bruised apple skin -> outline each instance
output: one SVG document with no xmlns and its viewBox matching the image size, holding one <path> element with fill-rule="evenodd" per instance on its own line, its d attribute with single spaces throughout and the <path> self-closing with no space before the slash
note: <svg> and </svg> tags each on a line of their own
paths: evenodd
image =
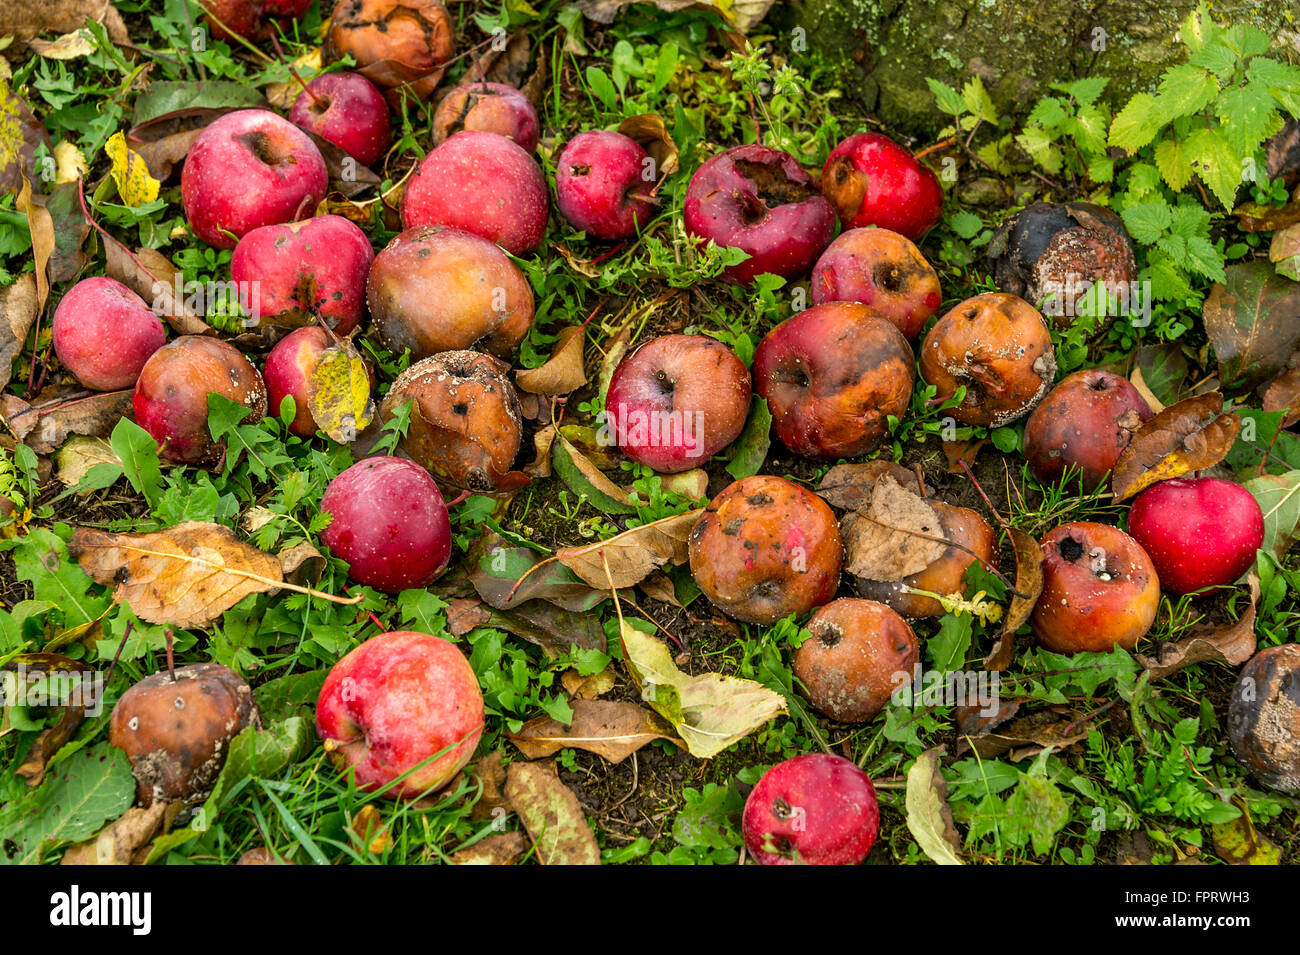
<svg viewBox="0 0 1300 955">
<path fill-rule="evenodd" d="M 750 623 L 771 624 L 791 614 L 806 612 L 831 600 L 838 586 L 843 555 L 840 532 L 830 507 L 817 495 L 782 478 L 762 475 L 735 481 L 712 500 L 690 534 L 688 545 L 691 572 L 701 590 L 715 606 L 733 618 Z"/>
<path fill-rule="evenodd" d="M 611 377 L 605 404 L 606 425 L 611 438 L 628 457 L 661 473 L 677 473 L 698 467 L 719 451 L 731 444 L 743 430 L 751 399 L 750 371 L 726 345 L 710 337 L 695 335 L 666 335 L 644 343 L 623 359 Z"/>
<path fill-rule="evenodd" d="M 519 268 L 496 245 L 480 236 L 457 229 L 436 226 L 411 229 L 398 235 L 376 256 L 367 280 L 367 300 L 378 334 L 386 346 L 398 355 L 408 348 L 416 361 L 444 351 L 481 350 L 508 361 L 532 326 L 535 304 L 531 287 Z"/>
<path fill-rule="evenodd" d="M 1300 794 L 1300 644 L 1290 643 L 1260 650 L 1242 669 L 1234 689 L 1228 711 L 1228 736 L 1235 755 L 1254 777 L 1269 788 L 1285 793 Z"/>
<path fill-rule="evenodd" d="M 421 767 L 381 794 L 388 799 L 415 798 L 445 786 L 472 757 L 484 728 L 484 701 L 473 670 L 457 646 L 434 635 L 400 630 L 373 637 L 343 657 L 328 673 L 317 701 L 316 728 L 335 767 L 354 773 L 358 788 L 373 793 L 417 766 Z M 449 751 L 425 763 L 444 750 Z"/>
<path fill-rule="evenodd" d="M 944 538 L 951 542 L 939 558 L 921 571 L 897 581 L 878 581 L 856 577 L 856 589 L 862 597 L 881 602 L 906 618 L 913 619 L 942 616 L 946 612 L 938 600 L 932 597 L 908 592 L 908 588 L 942 595 L 966 593 L 966 572 L 977 559 L 995 570 L 1000 565 L 996 533 L 984 518 L 974 510 L 932 500 L 927 502 L 939 516 Z"/>
<path fill-rule="evenodd" d="M 319 136 L 343 150 L 360 164 L 370 166 L 385 155 L 391 143 L 391 122 L 387 103 L 379 89 L 365 77 L 357 73 L 340 72 L 319 75 L 310 80 L 291 108 L 289 118 L 292 123 Z"/>
<path fill-rule="evenodd" d="M 812 179 L 789 153 L 759 145 L 742 145 L 725 151 L 704 162 L 689 182 L 684 208 L 684 222 L 687 233 L 721 246 L 738 248 L 750 255 L 748 260 L 725 269 L 722 276 L 739 284 L 750 284 L 758 274 L 773 273 L 791 280 L 805 275 L 833 237 L 835 211 L 819 193 Z"/>
<path fill-rule="evenodd" d="M 781 323 L 765 336 L 755 352 L 753 367 L 754 389 L 769 402 L 775 432 L 782 443 L 794 453 L 820 461 L 859 456 L 876 448 L 888 432 L 888 416 L 903 418 L 909 406 L 914 379 L 914 361 L 909 343 L 893 323 L 874 313 L 870 307 L 854 303 L 831 303 L 814 306 Z"/>
<path fill-rule="evenodd" d="M 276 114 L 264 109 L 245 109 L 223 114 L 196 137 L 182 168 L 181 194 L 184 212 L 192 232 L 203 241 L 219 249 L 233 249 L 240 238 L 255 228 L 290 221 L 315 209 L 328 190 L 328 171 L 319 149 L 306 133 Z"/>
<path fill-rule="evenodd" d="M 451 554 L 451 533 L 447 508 L 433 478 L 416 463 L 401 458 L 380 456 L 364 459 L 338 475 L 328 486 L 321 501 L 321 511 L 332 515 L 332 521 L 321 534 L 321 541 L 329 547 L 332 554 L 348 562 L 350 579 L 389 593 L 428 586 L 445 570 Z"/>
<path fill-rule="evenodd" d="M 937 399 L 951 399 L 959 386 L 966 386 L 965 400 L 950 412 L 962 424 L 999 428 L 1027 415 L 1051 388 L 1057 368 L 1049 330 L 1037 310 L 1020 298 L 1002 293 L 986 293 L 964 301 L 940 318 L 923 341 L 920 357 L 921 377 L 937 389 Z"/>
<path fill-rule="evenodd" d="M 166 335 L 162 323 L 141 297 L 119 281 L 106 277 L 89 277 L 78 282 L 61 300 L 53 317 L 53 346 L 60 361 L 84 387 L 102 392 L 133 387 L 149 357 L 166 343 Z"/>
<path fill-rule="evenodd" d="M 143 678 L 124 693 L 115 706 L 110 719 L 109 742 L 126 753 L 131 762 L 139 800 L 146 808 L 156 799 L 194 803 L 205 800 L 225 762 L 231 740 L 245 728 L 261 724 L 250 686 L 234 671 L 216 664 L 199 664 L 175 669 L 174 676 L 167 671 Z"/>
<path fill-rule="evenodd" d="M 490 82 L 474 82 L 455 87 L 442 98 L 435 113 L 433 122 L 434 144 L 439 144 L 462 129 L 494 133 L 510 138 L 530 155 L 536 150 L 539 133 L 539 120 L 534 106 L 520 90 L 505 84 Z"/>
<path fill-rule="evenodd" d="M 1139 543 L 1116 527 L 1090 522 L 1075 522 L 1059 526 L 1042 539 L 1044 587 L 1030 618 L 1032 628 L 1042 646 L 1055 653 L 1108 652 L 1118 646 L 1130 651 L 1149 630 L 1156 616 L 1160 594 L 1160 582 L 1154 565 Z"/>
<path fill-rule="evenodd" d="M 214 38 L 230 41 L 235 35 L 254 42 L 266 40 L 275 33 L 277 24 L 287 30 L 294 19 L 303 15 L 311 5 L 311 0 L 204 0 L 203 7 Z"/>
<path fill-rule="evenodd" d="M 215 467 L 224 459 L 225 444 L 213 441 L 208 430 L 209 394 L 215 393 L 240 403 L 249 409 L 245 422 L 261 421 L 267 410 L 267 389 L 259 372 L 234 346 L 210 336 L 180 336 L 153 354 L 146 363 L 135 386 L 133 405 L 135 419 L 159 444 L 159 454 L 170 461 L 204 467 Z"/>
<path fill-rule="evenodd" d="M 443 77 L 444 67 L 454 52 L 454 25 L 445 7 L 437 0 L 340 0 L 330 19 L 330 29 L 322 49 L 323 62 L 328 65 L 351 55 L 360 72 L 379 87 L 389 90 L 407 90 L 420 101 L 427 99 Z"/>
<path fill-rule="evenodd" d="M 773 766 L 754 787 L 746 801 L 742 817 L 742 829 L 748 853 L 761 865 L 858 865 L 867 857 L 879 831 L 879 805 L 870 777 L 852 762 L 838 755 L 819 753 L 799 756 Z"/>
<path fill-rule="evenodd" d="M 816 610 L 806 625 L 812 637 L 804 641 L 792 656 L 792 668 L 812 706 L 825 715 L 840 722 L 860 723 L 870 721 L 884 709 L 897 685 L 893 675 L 900 672 L 911 673 L 919 658 L 919 646 L 913 630 L 895 611 L 881 603 L 866 599 L 840 598 Z"/>
<path fill-rule="evenodd" d="M 1041 483 L 1056 483 L 1070 466 L 1081 471 L 1084 490 L 1092 491 L 1101 485 L 1140 424 L 1151 419 L 1154 414 L 1138 390 L 1124 378 L 1101 369 L 1088 369 L 1071 374 L 1061 381 L 1031 413 L 1024 430 L 1024 452 L 1031 471 Z"/>
<path fill-rule="evenodd" d="M 822 173 L 822 191 L 834 206 L 845 229 L 876 226 L 894 231 L 914 241 L 920 239 L 940 218 L 944 199 L 942 187 L 934 173 L 915 159 L 908 150 L 882 134 L 865 132 L 849 136 L 830 153 Z"/>
<path fill-rule="evenodd" d="M 320 317 L 341 337 L 360 325 L 365 315 L 366 281 L 375 256 L 367 236 L 357 225 L 338 215 L 323 215 L 300 221 L 266 226 L 247 232 L 237 243 L 231 259 L 231 277 L 241 291 L 241 304 L 249 318 L 274 324 L 302 323 Z"/>
<path fill-rule="evenodd" d="M 494 133 L 463 129 L 432 150 L 418 165 L 403 194 L 401 213 L 404 229 L 444 225 L 480 235 L 516 256 L 534 251 L 540 246 L 545 233 L 549 209 L 547 189 L 540 166 L 516 142 Z"/>
<path fill-rule="evenodd" d="M 883 228 L 849 229 L 834 240 L 817 261 L 812 273 L 811 296 L 813 304 L 832 302 L 856 302 L 871 306 L 877 313 L 893 322 L 909 341 L 914 340 L 943 301 L 938 275 L 915 245 L 903 235 Z"/>
<path fill-rule="evenodd" d="M 402 449 L 441 483 L 473 492 L 488 492 L 511 489 L 505 485 L 521 443 L 522 422 L 517 393 L 507 377 L 509 366 L 494 357 L 469 350 L 440 353 L 412 365 L 396 379 L 380 410 L 381 421 L 386 421 L 405 403 L 414 401 L 409 428 L 401 443 Z"/>
<path fill-rule="evenodd" d="M 556 164 L 556 194 L 558 211 L 573 227 L 596 239 L 613 240 L 629 237 L 648 224 L 655 214 L 655 203 L 647 197 L 654 181 L 652 173 L 648 182 L 645 176 L 652 167 L 647 153 L 636 141 L 618 132 L 596 130 L 579 133 L 566 144 Z"/>
</svg>

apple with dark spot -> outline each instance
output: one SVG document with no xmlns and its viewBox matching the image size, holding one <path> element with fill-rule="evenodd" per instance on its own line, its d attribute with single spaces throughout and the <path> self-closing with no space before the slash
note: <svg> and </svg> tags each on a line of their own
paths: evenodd
<svg viewBox="0 0 1300 955">
<path fill-rule="evenodd" d="M 743 836 L 750 855 L 761 865 L 858 865 L 867 857 L 879 831 L 879 805 L 870 777 L 850 760 L 834 754 L 818 753 L 799 756 L 775 765 L 762 776 L 747 798 L 742 817 Z"/>
</svg>

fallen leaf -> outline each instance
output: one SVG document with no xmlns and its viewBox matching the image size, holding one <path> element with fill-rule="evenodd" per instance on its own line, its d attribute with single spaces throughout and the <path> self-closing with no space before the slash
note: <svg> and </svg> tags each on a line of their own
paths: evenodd
<svg viewBox="0 0 1300 955">
<path fill-rule="evenodd" d="M 1280 427 L 1287 428 L 1300 420 L 1300 366 L 1300 354 L 1292 356 L 1288 364 L 1288 369 L 1266 386 L 1262 396 L 1262 410 L 1267 413 L 1279 411 L 1285 412 Z"/>
<path fill-rule="evenodd" d="M 676 728 L 688 751 L 698 758 L 710 758 L 787 711 L 785 697 L 756 682 L 711 672 L 693 676 L 683 673 L 675 664 L 670 650 L 663 642 L 630 626 L 620 618 L 620 630 L 624 661 L 645 702 Z"/>
<path fill-rule="evenodd" d="M 518 88 L 530 61 L 530 40 L 525 30 L 518 30 L 509 35 L 504 45 L 494 44 L 479 57 L 473 60 L 460 83 L 465 84 L 486 80 L 491 83 L 498 83 Z"/>
<path fill-rule="evenodd" d="M 1136 368 L 1141 373 L 1141 379 L 1156 399 L 1160 407 L 1151 406 L 1152 411 L 1157 413 L 1165 407 L 1176 402 L 1184 389 L 1189 369 L 1189 360 L 1177 342 L 1163 342 L 1155 345 L 1144 345 L 1138 350 Z"/>
<path fill-rule="evenodd" d="M 109 38 L 118 43 L 129 42 L 129 36 L 119 13 L 109 0 L 40 0 L 40 2 L 0 5 L 0 37 L 11 33 L 21 42 L 26 43 L 41 33 L 65 34 L 83 28 L 87 19 L 105 25 Z"/>
<path fill-rule="evenodd" d="M 215 335 L 215 331 L 187 304 L 183 284 L 178 281 L 179 272 L 168 258 L 156 250 L 140 247 L 133 253 L 115 240 L 104 242 L 105 274 L 121 281 L 138 294 L 159 314 L 164 317 L 173 330 L 180 335 L 199 334 Z M 182 289 L 178 295 L 176 291 L 178 286 Z"/>
<path fill-rule="evenodd" d="M 327 563 L 323 554 L 309 542 L 304 541 L 294 546 L 283 550 L 277 556 L 284 579 L 292 583 L 302 586 L 313 585 L 319 582 Z"/>
<path fill-rule="evenodd" d="M 1300 344 L 1300 284 L 1278 275 L 1270 263 L 1255 260 L 1229 265 L 1226 270 L 1227 283 L 1214 285 L 1203 306 L 1204 326 L 1225 383 L 1252 385 L 1277 373 Z"/>
<path fill-rule="evenodd" d="M 980 450 L 990 443 L 989 439 L 982 438 L 963 441 L 942 441 L 942 447 L 947 463 L 947 472 L 951 474 L 964 474 L 965 472 L 961 465 L 963 461 L 969 467 L 973 468 Z"/>
<path fill-rule="evenodd" d="M 730 3 L 715 2 L 715 0 L 579 0 L 578 5 L 585 16 L 596 22 L 606 24 L 611 23 L 625 7 L 642 3 L 652 3 L 657 8 L 666 12 L 674 12 L 693 7 L 712 10 L 721 15 L 741 33 L 745 33 L 760 22 L 773 4 L 775 0 L 734 0 Z"/>
<path fill-rule="evenodd" d="M 1246 232 L 1273 232 L 1281 230 L 1300 222 L 1300 198 L 1293 198 L 1283 206 L 1265 205 L 1254 203 L 1246 203 L 1233 210 L 1233 214 L 1238 220 L 1238 227 Z"/>
<path fill-rule="evenodd" d="M 1137 655 L 1137 660 L 1150 674 L 1152 680 L 1163 678 L 1185 667 L 1206 661 L 1224 663 L 1235 666 L 1246 662 L 1255 654 L 1257 643 L 1255 632 L 1256 607 L 1253 601 L 1237 622 L 1223 626 L 1211 626 L 1203 628 L 1175 642 L 1161 642 L 1156 645 L 1154 656 Z"/>
<path fill-rule="evenodd" d="M 1269 261 L 1274 264 L 1277 274 L 1293 281 L 1300 281 L 1300 223 L 1274 233 L 1269 245 Z"/>
<path fill-rule="evenodd" d="M 158 799 L 147 808 L 134 807 L 92 839 L 72 845 L 63 855 L 60 865 L 132 865 L 138 851 L 149 843 L 162 826 L 169 804 Z"/>
<path fill-rule="evenodd" d="M 829 505 L 851 511 L 870 507 L 877 480 L 887 474 L 906 490 L 928 494 L 930 489 L 920 489 L 915 473 L 891 461 L 880 459 L 861 463 L 837 465 L 829 469 L 818 486 L 817 492 Z"/>
<path fill-rule="evenodd" d="M 678 607 L 682 606 L 676 596 L 675 588 L 671 580 L 664 574 L 656 571 L 652 573 L 637 584 L 645 594 L 653 599 Z"/>
<path fill-rule="evenodd" d="M 79 198 L 80 182 L 57 183 L 48 196 L 43 197 L 43 203 L 51 215 L 56 239 L 55 249 L 49 260 L 47 271 L 52 284 L 70 282 L 79 276 L 85 268 L 87 257 L 82 248 L 92 226 L 80 206 Z"/>
<path fill-rule="evenodd" d="M 346 197 L 351 198 L 373 187 L 379 186 L 382 181 L 374 171 L 363 165 L 340 147 L 309 130 L 304 130 L 316 145 L 324 160 L 331 187 Z"/>
<path fill-rule="evenodd" d="M 970 739 L 969 744 L 981 759 L 994 759 L 1010 752 L 1012 761 L 1019 761 L 1037 754 L 1049 746 L 1061 749 L 1086 739 L 1091 728 L 1091 722 L 1071 715 L 1063 717 L 1050 710 L 1041 710 L 1011 721 L 1009 725 Z"/>
<path fill-rule="evenodd" d="M 1147 384 L 1141 367 L 1134 367 L 1130 375 L 1129 380 L 1153 413 L 1158 413 L 1163 410 L 1165 406 L 1155 395 Z"/>
<path fill-rule="evenodd" d="M 1007 669 L 1014 656 L 1016 631 L 1028 620 L 1044 586 L 1043 569 L 1044 554 L 1037 541 L 1029 534 L 1017 528 L 1009 527 L 1007 531 L 1012 543 L 1016 561 L 1016 571 L 1015 590 L 1024 596 L 1013 595 L 1003 622 L 997 641 L 984 662 L 986 669 L 992 671 L 1002 671 Z"/>
<path fill-rule="evenodd" d="M 478 627 L 487 625 L 491 618 L 491 610 L 479 598 L 456 598 L 450 602 L 446 612 L 449 633 L 453 636 L 460 637 Z"/>
<path fill-rule="evenodd" d="M 354 844 L 372 854 L 379 855 L 392 846 L 392 839 L 388 828 L 383 822 L 379 811 L 372 803 L 363 805 L 351 820 L 349 828 Z"/>
<path fill-rule="evenodd" d="M 554 425 L 548 425 L 533 434 L 534 450 L 534 461 L 524 468 L 525 473 L 535 479 L 543 479 L 551 476 L 551 447 L 557 435 L 557 431 Z"/>
<path fill-rule="evenodd" d="M 842 522 L 846 571 L 855 576 L 878 581 L 896 581 L 919 572 L 932 564 L 948 549 L 942 524 L 936 511 L 921 497 L 903 487 L 891 475 L 883 475 L 875 484 L 869 509 L 847 515 Z"/>
<path fill-rule="evenodd" d="M 1210 826 L 1215 854 L 1225 862 L 1234 865 L 1280 865 L 1282 852 L 1280 847 L 1265 836 L 1259 833 L 1249 815 L 1248 808 L 1238 796 L 1232 800 L 1241 813 L 1236 819 Z"/>
<path fill-rule="evenodd" d="M 636 512 L 637 506 L 631 502 L 627 492 L 615 484 L 607 477 L 571 442 L 560 432 L 557 440 L 551 444 L 552 464 L 555 473 L 571 491 L 587 500 L 595 508 L 606 514 L 631 514 Z"/>
<path fill-rule="evenodd" d="M 131 413 L 133 390 L 127 390 L 99 393 L 84 397 L 58 401 L 49 406 L 34 406 L 10 416 L 9 423 L 22 436 L 23 442 L 39 454 L 51 454 L 73 434 L 95 437 L 109 436 L 119 420 Z"/>
<path fill-rule="evenodd" d="M 942 746 L 922 753 L 908 772 L 906 783 L 906 824 L 917 843 L 929 859 L 939 865 L 964 865 L 960 855 L 961 844 L 948 800 L 947 786 L 939 765 Z"/>
<path fill-rule="evenodd" d="M 599 387 L 599 395 L 603 403 L 607 394 L 609 385 L 614 372 L 630 350 L 631 337 L 633 324 L 631 316 L 620 325 L 616 334 L 604 344 L 605 352 L 601 362 L 598 381 Z"/>
<path fill-rule="evenodd" d="M 477 783 L 481 792 L 471 812 L 471 818 L 477 820 L 489 818 L 500 821 L 502 825 L 511 808 L 510 803 L 504 792 L 506 777 L 506 769 L 502 761 L 504 753 L 499 749 L 477 759 L 467 770 L 467 775 Z"/>
<path fill-rule="evenodd" d="M 586 384 L 587 379 L 583 364 L 584 329 L 580 326 L 570 326 L 560 331 L 551 356 L 542 366 L 532 369 L 522 369 L 516 372 L 516 380 L 519 388 L 530 393 L 546 395 L 563 395 L 571 393 Z"/>
<path fill-rule="evenodd" d="M 9 383 L 12 373 L 12 364 L 24 348 L 27 337 L 39 313 L 36 279 L 34 273 L 23 273 L 10 285 L 0 289 L 0 389 Z"/>
<path fill-rule="evenodd" d="M 114 451 L 109 440 L 102 437 L 92 437 L 77 435 L 66 441 L 56 455 L 57 475 L 59 481 L 70 488 L 76 486 L 97 466 L 106 465 L 120 469 L 123 464 Z"/>
<path fill-rule="evenodd" d="M 160 118 L 215 109 L 228 110 L 232 109 L 266 107 L 266 101 L 258 90 L 242 82 L 213 80 L 153 81 L 135 98 L 132 122 L 135 129 Z"/>
<path fill-rule="evenodd" d="M 562 784 L 554 771 L 539 763 L 518 761 L 509 765 L 504 792 L 533 842 L 542 865 L 600 865 L 600 851 L 595 836 L 587 822 L 581 805 L 572 791 Z"/>
<path fill-rule="evenodd" d="M 508 545 L 498 534 L 489 533 L 480 536 L 471 547 L 466 563 L 468 577 L 479 597 L 490 606 L 502 610 L 511 609 L 533 599 L 541 599 L 572 611 L 588 612 L 609 597 L 608 586 L 592 587 L 557 561 L 543 561 L 530 549 Z"/>
<path fill-rule="evenodd" d="M 632 115 L 623 120 L 616 131 L 634 140 L 648 153 L 654 163 L 651 169 L 643 171 L 642 177 L 645 182 L 644 191 L 648 194 L 655 182 L 677 171 L 679 167 L 679 152 L 662 116 L 655 113 Z"/>
<path fill-rule="evenodd" d="M 491 610 L 487 625 L 501 629 L 537 645 L 550 657 L 568 654 L 575 645 L 581 649 L 605 651 L 606 638 L 599 620 L 595 615 L 567 610 L 542 600 L 530 600 L 506 610 Z"/>
<path fill-rule="evenodd" d="M 527 837 L 522 832 L 512 831 L 488 836 L 469 847 L 453 853 L 448 859 L 452 865 L 513 865 L 526 854 L 528 847 Z"/>
<path fill-rule="evenodd" d="M 740 435 L 722 454 L 728 461 L 726 468 L 727 473 L 738 480 L 759 474 L 762 470 L 770 448 L 772 416 L 766 398 L 755 397 Z"/>
<path fill-rule="evenodd" d="M 561 676 L 561 684 L 574 700 L 592 700 L 597 698 L 612 689 L 615 684 L 615 678 L 613 673 L 608 667 L 598 673 L 588 676 L 583 676 L 576 670 L 566 670 Z"/>
<path fill-rule="evenodd" d="M 123 132 L 117 131 L 105 143 L 104 150 L 111 163 L 110 173 L 117 186 L 119 195 L 125 205 L 135 207 L 158 199 L 161 183 L 151 175 L 149 167 L 143 158 L 128 147 Z"/>
<path fill-rule="evenodd" d="M 375 405 L 372 398 L 368 367 L 350 339 L 343 339 L 337 344 L 329 346 L 321 352 L 307 382 L 307 402 L 308 408 L 319 429 L 339 444 L 351 443 L 375 416 Z"/>
<path fill-rule="evenodd" d="M 24 178 L 15 204 L 18 211 L 26 214 L 31 239 L 37 289 L 37 314 L 43 312 L 48 299 L 50 288 L 48 273 L 48 263 L 56 247 L 56 239 L 51 215 L 46 207 L 33 199 L 31 183 Z"/>
<path fill-rule="evenodd" d="M 1300 526 L 1300 470 L 1293 470 L 1282 474 L 1266 474 L 1244 482 L 1243 486 L 1254 496 L 1263 513 L 1265 532 L 1261 548 L 1273 554 L 1281 561 L 1298 535 Z"/>
<path fill-rule="evenodd" d="M 127 603 L 140 620 L 179 627 L 206 627 L 246 596 L 285 587 L 301 592 L 305 589 L 285 582 L 277 559 L 238 540 L 228 527 L 207 522 L 188 522 L 147 535 L 111 534 L 88 528 L 76 529 L 67 547 L 85 572 L 102 585 L 115 585 L 113 600 Z M 357 603 L 360 598 L 339 598 L 313 591 L 311 595 L 341 603 Z"/>
<path fill-rule="evenodd" d="M 1015 716 L 1020 708 L 1020 700 L 999 700 L 996 712 L 987 714 L 984 707 L 978 705 L 954 706 L 954 716 L 957 722 L 957 735 L 959 739 L 957 751 L 958 757 L 970 749 L 968 737 L 983 737 Z"/>
<path fill-rule="evenodd" d="M 268 84 L 265 90 L 266 99 L 272 108 L 288 112 L 300 95 L 304 92 L 301 83 L 292 77 L 288 82 Z M 318 46 L 295 58 L 290 65 L 307 81 L 312 75 L 322 70 L 322 49 Z"/>
<path fill-rule="evenodd" d="M 629 529 L 604 541 L 557 552 L 556 558 L 592 588 L 609 587 L 620 589 L 634 586 L 656 569 L 667 563 L 683 564 L 689 557 L 687 541 L 690 533 L 702 514 L 701 508 Z"/>
<path fill-rule="evenodd" d="M 0 196 L 21 191 L 25 179 L 38 178 L 35 153 L 43 145 L 50 147 L 49 135 L 42 123 L 33 114 L 24 99 L 11 89 L 7 81 L 0 80 Z M 0 12 L 12 5 L 6 4 L 0 7 Z M 6 30 L 0 29 L 0 36 L 5 35 Z"/>
<path fill-rule="evenodd" d="M 76 146 L 66 140 L 60 142 L 54 147 L 53 154 L 56 165 L 55 184 L 73 183 L 89 174 L 89 167 L 83 155 Z"/>
<path fill-rule="evenodd" d="M 1129 498 L 1155 483 L 1211 467 L 1224 459 L 1241 429 L 1241 418 L 1235 413 L 1221 413 L 1223 398 L 1221 393 L 1211 392 L 1184 399 L 1169 406 L 1139 427 L 1115 463 L 1111 481 L 1117 503 Z"/>
<path fill-rule="evenodd" d="M 538 717 L 525 723 L 517 732 L 506 734 L 508 738 L 528 760 L 547 757 L 564 748 L 575 748 L 594 753 L 616 765 L 656 738 L 678 743 L 670 726 L 658 715 L 632 702 L 577 699 L 572 701 L 573 720 L 568 726 L 549 716 Z"/>
<path fill-rule="evenodd" d="M 35 38 L 28 41 L 29 48 L 40 56 L 47 59 L 67 61 L 86 56 L 93 52 L 96 48 L 89 30 L 82 29 L 62 35 L 51 42 Z"/>
</svg>

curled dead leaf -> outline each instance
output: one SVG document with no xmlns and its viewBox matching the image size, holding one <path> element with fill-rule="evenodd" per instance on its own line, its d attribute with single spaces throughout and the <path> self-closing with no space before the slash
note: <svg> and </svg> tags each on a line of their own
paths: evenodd
<svg viewBox="0 0 1300 955">
<path fill-rule="evenodd" d="M 559 551 L 555 558 L 593 588 L 625 588 L 634 586 L 646 578 L 651 572 L 667 563 L 682 564 L 689 558 L 687 542 L 690 533 L 702 514 L 702 508 L 679 514 L 630 529 L 606 540 L 581 547 Z"/>
<path fill-rule="evenodd" d="M 573 720 L 568 726 L 549 716 L 538 717 L 525 723 L 517 732 L 506 735 L 527 759 L 547 758 L 565 747 L 593 752 L 615 765 L 657 738 L 680 744 L 668 723 L 657 714 L 631 702 L 577 699 L 572 702 Z"/>
<path fill-rule="evenodd" d="M 931 489 L 920 487 L 915 473 L 891 461 L 878 460 L 834 466 L 827 471 L 817 489 L 817 494 L 834 507 L 852 511 L 870 507 L 877 479 L 887 475 L 907 491 L 927 496 Z"/>
<path fill-rule="evenodd" d="M 847 515 L 841 524 L 845 548 L 845 570 L 855 576 L 878 581 L 897 581 L 923 570 L 939 558 L 947 549 L 942 523 L 935 509 L 918 495 L 906 489 L 891 475 L 885 474 L 875 481 L 869 508 Z"/>
<path fill-rule="evenodd" d="M 943 751 L 942 746 L 924 752 L 914 763 L 907 775 L 906 788 L 906 820 L 908 828 L 926 856 L 938 865 L 961 865 L 961 843 L 948 800 L 947 785 L 940 768 L 939 758 Z"/>
<path fill-rule="evenodd" d="M 1255 654 L 1257 643 L 1255 631 L 1256 609 L 1253 601 L 1236 622 L 1228 625 L 1202 627 L 1176 642 L 1162 642 L 1156 645 L 1154 655 L 1137 654 L 1137 660 L 1149 673 L 1152 680 L 1163 678 L 1185 667 L 1203 662 L 1217 662 L 1235 666 L 1245 663 Z"/>
<path fill-rule="evenodd" d="M 1181 400 L 1167 407 L 1141 426 L 1117 460 L 1112 473 L 1112 483 L 1116 501 L 1126 500 L 1153 484 L 1212 466 L 1222 461 L 1232 446 L 1241 428 L 1241 418 L 1235 413 L 1221 413 L 1224 398 L 1220 392 L 1210 392 Z"/>
<path fill-rule="evenodd" d="M 1015 588 L 1018 593 L 1013 595 L 996 643 L 984 662 L 986 669 L 993 671 L 1005 671 L 1014 657 L 1016 631 L 1028 620 L 1044 586 L 1043 569 L 1044 554 L 1037 541 L 1029 534 L 1017 528 L 1008 527 L 1007 531 L 1012 543 L 1016 562 Z"/>
<path fill-rule="evenodd" d="M 10 285 L 0 289 L 0 389 L 9 383 L 12 371 L 12 363 L 25 346 L 26 339 L 39 313 L 36 279 L 34 273 L 23 273 Z"/>
<path fill-rule="evenodd" d="M 560 331 L 551 356 L 542 366 L 531 369 L 522 369 L 516 372 L 516 380 L 520 389 L 526 392 L 544 395 L 564 395 L 576 390 L 586 384 L 587 379 L 583 363 L 584 329 L 580 326 L 570 326 Z"/>
<path fill-rule="evenodd" d="M 679 156 L 678 149 L 666 126 L 664 119 L 655 113 L 633 115 L 623 120 L 617 128 L 618 132 L 636 141 L 650 156 L 654 163 L 654 179 L 660 179 L 677 171 L 679 167 Z M 645 191 L 649 193 L 652 183 L 647 182 Z"/>
</svg>

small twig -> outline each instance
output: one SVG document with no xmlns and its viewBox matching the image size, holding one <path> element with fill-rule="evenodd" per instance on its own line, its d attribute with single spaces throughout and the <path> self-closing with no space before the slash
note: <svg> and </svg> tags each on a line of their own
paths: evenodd
<svg viewBox="0 0 1300 955">
<path fill-rule="evenodd" d="M 958 462 L 969 479 L 992 514 L 1004 530 L 1009 530 L 1010 526 L 1002 517 L 987 495 L 965 460 L 959 458 Z"/>
<path fill-rule="evenodd" d="M 291 76 L 301 87 L 322 112 L 328 108 L 328 104 L 312 91 L 308 84 L 304 81 L 291 62 L 286 61 L 284 54 L 275 35 L 271 34 L 271 40 L 276 53 L 285 64 Z"/>
<path fill-rule="evenodd" d="M 168 672 L 172 683 L 176 683 L 176 678 L 174 666 L 174 656 L 173 651 L 174 635 L 171 628 L 165 628 L 164 633 L 165 641 L 166 657 Z"/>
</svg>

